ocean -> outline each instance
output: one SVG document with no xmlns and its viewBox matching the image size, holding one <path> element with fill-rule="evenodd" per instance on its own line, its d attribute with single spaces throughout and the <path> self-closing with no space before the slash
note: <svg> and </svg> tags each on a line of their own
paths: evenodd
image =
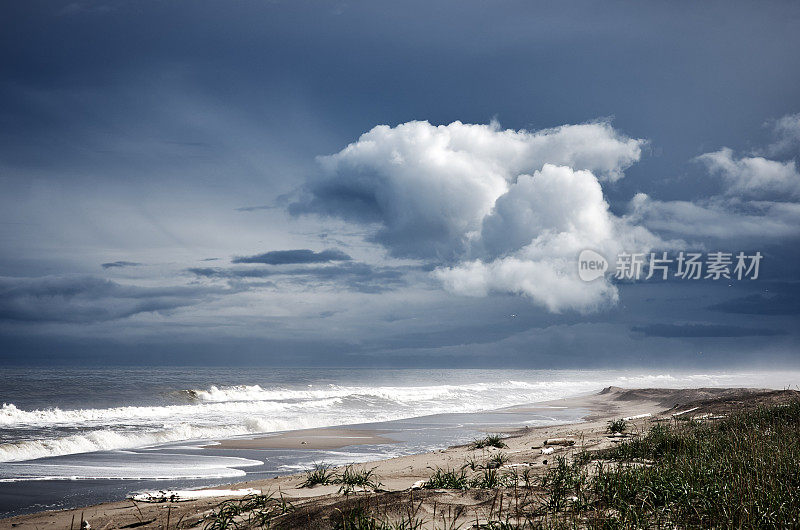
<svg viewBox="0 0 800 530">
<path fill-rule="evenodd" d="M 365 461 L 431 450 L 467 441 L 493 428 L 579 421 L 582 412 L 556 409 L 549 415 L 502 412 L 504 408 L 598 391 L 607 386 L 658 387 L 742 386 L 783 388 L 797 385 L 798 373 L 649 373 L 631 371 L 505 370 L 433 370 L 301 369 L 192 367 L 160 368 L 1 368 L 0 372 L 0 517 L 118 499 L 141 489 L 208 486 L 296 472 L 322 460 L 333 464 Z M 398 443 L 354 446 L 327 451 L 296 449 L 244 450 L 214 449 L 215 440 L 305 428 L 354 424 L 389 430 Z"/>
</svg>

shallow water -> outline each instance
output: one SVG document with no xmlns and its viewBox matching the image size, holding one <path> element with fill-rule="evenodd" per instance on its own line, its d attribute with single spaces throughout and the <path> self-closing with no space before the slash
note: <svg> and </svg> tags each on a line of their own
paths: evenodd
<svg viewBox="0 0 800 530">
<path fill-rule="evenodd" d="M 0 493 L 0 513 L 6 515 L 118 499 L 133 490 L 220 484 L 297 472 L 317 461 L 340 463 L 369 460 L 419 452 L 467 441 L 482 431 L 508 425 L 539 425 L 580 419 L 580 411 L 554 409 L 551 415 L 495 413 L 472 413 L 597 391 L 608 385 L 632 387 L 765 386 L 782 388 L 796 383 L 798 374 L 741 373 L 731 374 L 651 374 L 615 371 L 455 370 L 309 370 L 187 368 L 115 369 L 7 369 L 0 372 Z M 350 447 L 334 451 L 290 450 L 243 450 L 201 449 L 210 440 L 302 428 L 363 423 L 392 431 L 389 436 L 401 443 Z"/>
</svg>

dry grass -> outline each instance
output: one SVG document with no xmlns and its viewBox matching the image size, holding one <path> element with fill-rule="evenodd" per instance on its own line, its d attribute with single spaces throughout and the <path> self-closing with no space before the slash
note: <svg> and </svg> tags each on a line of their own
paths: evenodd
<svg viewBox="0 0 800 530">
<path fill-rule="evenodd" d="M 258 520 L 236 505 L 222 506 L 216 513 L 228 523 L 243 521 L 246 527 L 295 528 L 394 530 L 428 528 L 451 530 L 458 528 L 498 529 L 613 528 L 710 528 L 800 528 L 800 401 L 796 400 L 732 414 L 725 419 L 703 422 L 674 420 L 667 424 L 654 424 L 649 430 L 610 449 L 595 452 L 577 451 L 556 457 L 544 474 L 533 474 L 530 467 L 519 473 L 486 465 L 465 466 L 460 469 L 433 469 L 423 491 L 355 495 L 322 505 L 299 506 L 294 514 L 284 511 L 268 498 L 256 509 L 273 515 L 266 520 Z M 332 480 L 345 480 L 352 487 L 374 487 L 378 483 L 371 470 L 350 468 Z M 318 478 L 329 470 L 315 470 Z M 213 528 L 232 528 L 217 523 Z"/>
</svg>

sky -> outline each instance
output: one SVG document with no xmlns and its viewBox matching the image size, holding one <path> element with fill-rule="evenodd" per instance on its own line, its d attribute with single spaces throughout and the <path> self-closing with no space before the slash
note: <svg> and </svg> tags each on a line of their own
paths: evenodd
<svg viewBox="0 0 800 530">
<path fill-rule="evenodd" d="M 793 2 L 650 2 L 384 1 L 32 0 L 0 5 L 0 361 L 4 364 L 220 364 L 281 366 L 510 367 L 540 368 L 797 366 L 800 337 L 800 168 L 800 4 Z M 579 257 L 585 249 L 606 260 L 607 271 L 589 282 L 580 278 Z M 679 257 L 693 254 L 704 268 L 697 280 L 679 273 Z M 728 277 L 708 273 L 714 253 Z M 625 264 L 643 262 L 639 279 Z M 650 267 L 651 256 L 667 268 Z"/>
</svg>

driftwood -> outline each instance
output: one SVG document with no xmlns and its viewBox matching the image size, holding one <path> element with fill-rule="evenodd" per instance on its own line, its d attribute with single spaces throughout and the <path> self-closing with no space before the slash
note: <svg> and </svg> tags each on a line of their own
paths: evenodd
<svg viewBox="0 0 800 530">
<path fill-rule="evenodd" d="M 570 446 L 575 444 L 575 440 L 568 438 L 553 438 L 545 440 L 545 445 L 555 445 Z"/>
</svg>

